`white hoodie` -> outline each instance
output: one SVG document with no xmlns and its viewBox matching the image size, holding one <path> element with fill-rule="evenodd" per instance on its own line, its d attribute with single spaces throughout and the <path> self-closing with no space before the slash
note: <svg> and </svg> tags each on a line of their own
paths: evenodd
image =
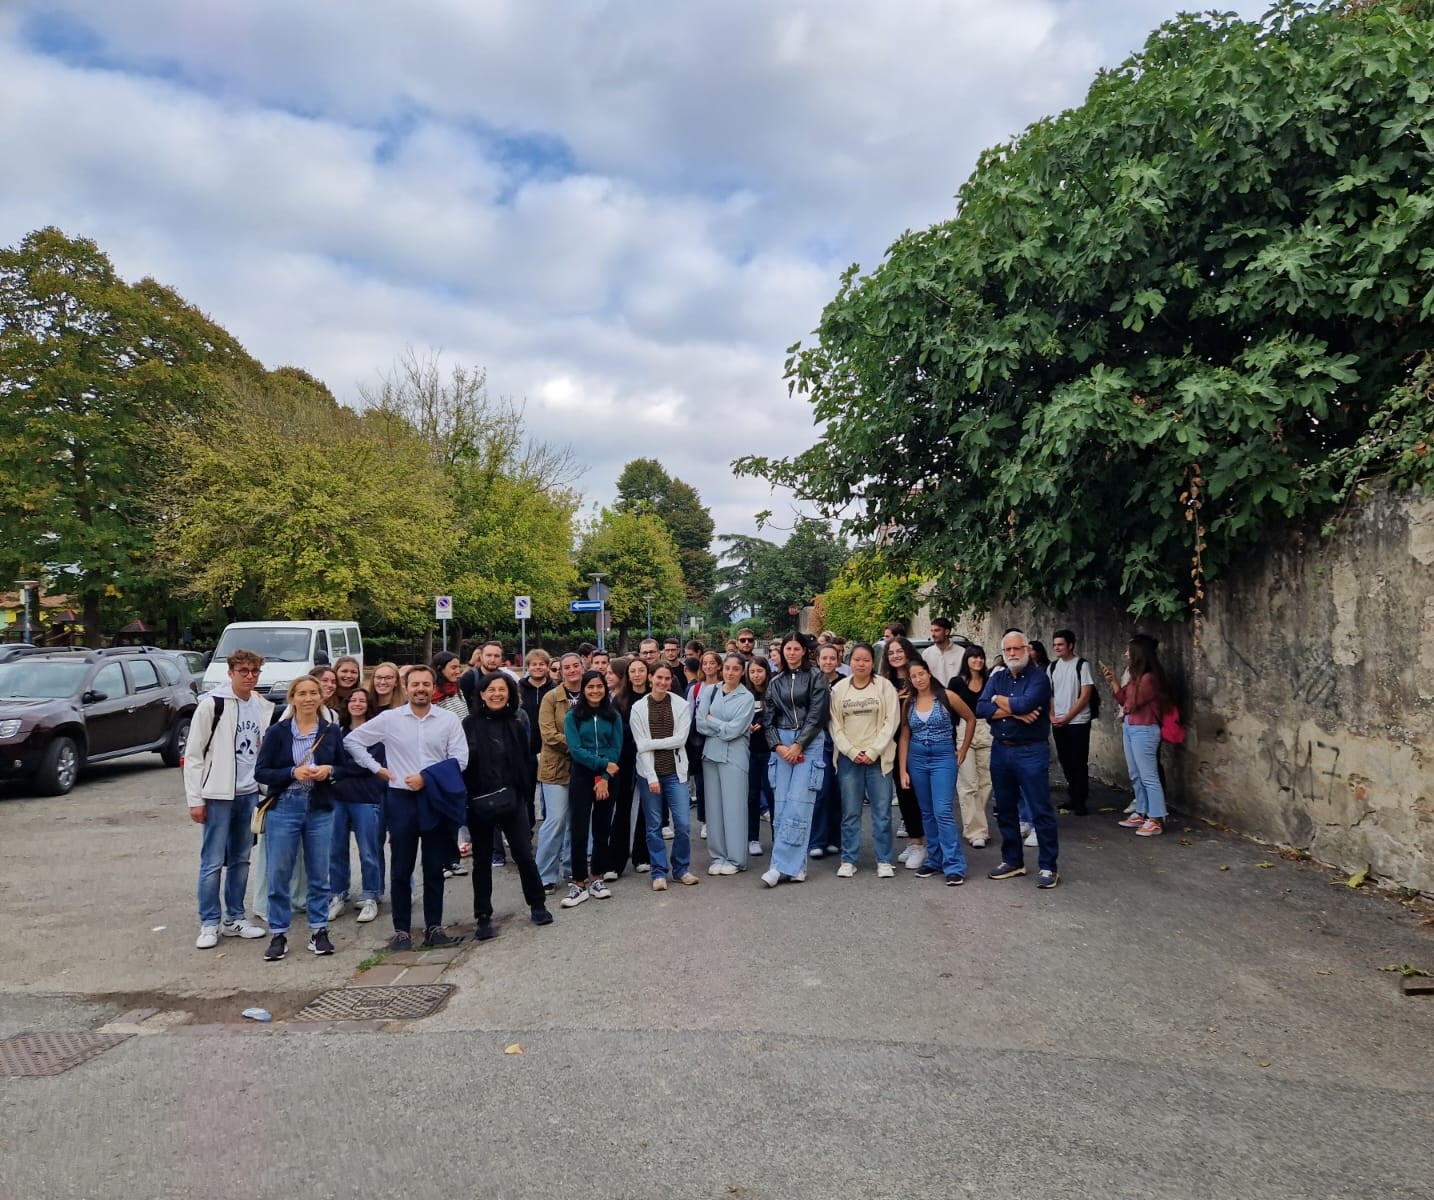
<svg viewBox="0 0 1434 1200">
<path fill-rule="evenodd" d="M 202 807 L 210 800 L 233 800 L 241 783 L 249 784 L 245 791 L 255 791 L 252 775 L 260 741 L 270 723 L 274 707 L 273 703 L 255 693 L 242 705 L 227 682 L 202 698 L 192 718 L 185 748 L 183 775 L 187 807 Z M 224 700 L 217 728 L 214 723 L 215 698 Z M 249 777 L 246 781 L 235 779 L 242 758 Z M 246 718 L 241 729 L 241 714 Z"/>
</svg>

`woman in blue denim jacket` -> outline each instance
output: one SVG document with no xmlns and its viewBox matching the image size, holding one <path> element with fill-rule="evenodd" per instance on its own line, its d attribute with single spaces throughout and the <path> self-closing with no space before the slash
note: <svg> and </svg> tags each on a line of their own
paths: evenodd
<svg viewBox="0 0 1434 1200">
<path fill-rule="evenodd" d="M 322 694 L 318 680 L 303 675 L 292 683 L 287 698 L 293 716 L 269 726 L 260 747 L 255 770 L 256 781 L 278 797 L 268 810 L 263 835 L 268 841 L 268 917 L 271 941 L 264 958 L 271 962 L 285 958 L 291 914 L 290 881 L 301 844 L 308 880 L 306 915 L 310 930 L 309 951 L 321 956 L 334 953 L 328 933 L 329 869 L 332 841 L 332 776 L 343 755 L 339 725 L 321 718 Z"/>
</svg>

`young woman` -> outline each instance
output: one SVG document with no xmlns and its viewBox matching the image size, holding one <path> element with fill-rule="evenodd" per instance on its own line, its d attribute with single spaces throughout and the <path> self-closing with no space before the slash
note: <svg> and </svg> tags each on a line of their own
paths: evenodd
<svg viewBox="0 0 1434 1200">
<path fill-rule="evenodd" d="M 338 683 L 335 668 L 326 664 L 319 664 L 308 673 L 319 682 L 322 696 L 321 706 L 324 719 L 331 723 L 337 723 L 339 711 L 336 700 Z"/>
<path fill-rule="evenodd" d="M 822 787 L 814 810 L 809 845 L 809 857 L 818 859 L 841 852 L 839 842 L 842 824 L 842 808 L 830 726 L 822 732 L 825 745 L 824 754 L 830 768 L 825 774 Z M 816 665 L 825 679 L 830 691 L 842 677 L 839 673 L 841 658 L 834 644 L 823 642 L 816 651 Z"/>
<path fill-rule="evenodd" d="M 974 713 L 969 706 L 935 679 L 925 661 L 917 657 L 910 662 L 908 677 L 910 694 L 904 708 L 899 747 L 900 770 L 904 781 L 915 790 L 928 836 L 935 834 L 936 844 L 927 843 L 927 858 L 917 870 L 917 879 L 943 872 L 948 886 L 959 886 L 965 883 L 966 862 L 955 814 L 955 790 L 959 765 L 968 755 L 975 725 Z M 958 730 L 958 722 L 965 722 L 964 733 Z"/>
<path fill-rule="evenodd" d="M 615 879 L 623 873 L 628 856 L 640 875 L 650 872 L 645 826 L 640 799 L 634 807 L 636 779 L 636 748 L 631 729 L 631 708 L 648 692 L 648 665 L 643 659 L 634 657 L 623 661 L 623 681 L 613 695 L 613 702 L 623 720 L 623 742 L 618 774 L 615 779 L 616 795 L 613 812 L 614 840 L 619 850 L 624 849 L 624 839 L 628 851 L 617 864 L 608 864 Z"/>
<path fill-rule="evenodd" d="M 863 801 L 869 804 L 878 878 L 894 878 L 894 843 L 891 816 L 892 773 L 897 753 L 897 734 L 902 710 L 895 688 L 887 679 L 874 675 L 874 650 L 868 643 L 856 644 L 850 660 L 851 675 L 840 679 L 832 688 L 829 730 L 836 753 L 836 769 L 841 795 L 841 864 L 836 874 L 844 879 L 856 875 L 861 839 Z"/>
<path fill-rule="evenodd" d="M 435 680 L 432 707 L 446 709 L 461 719 L 469 715 L 469 706 L 460 689 L 459 682 L 465 671 L 463 661 L 453 652 L 443 651 L 435 656 L 432 663 Z"/>
<path fill-rule="evenodd" d="M 767 743 L 765 731 L 766 707 L 766 694 L 771 672 L 769 661 L 759 656 L 752 659 L 747 665 L 747 683 L 754 695 L 755 707 L 749 730 L 748 817 L 749 857 L 760 856 L 763 852 L 760 836 L 760 819 L 764 810 L 771 816 L 773 808 L 773 796 L 769 773 L 769 763 L 773 753 Z"/>
<path fill-rule="evenodd" d="M 568 796 L 571 825 L 571 881 L 568 894 L 560 904 L 569 909 L 591 898 L 606 899 L 611 895 L 602 876 L 615 854 L 612 835 L 613 798 L 611 787 L 619 771 L 622 743 L 622 720 L 613 707 L 604 674 L 590 669 L 582 675 L 579 698 L 565 716 L 564 729 L 571 765 Z M 587 852 L 590 828 L 593 842 L 593 870 L 590 876 Z"/>
<path fill-rule="evenodd" d="M 667 803 L 673 823 L 671 869 L 672 879 L 691 887 L 701 882 L 691 871 L 690 810 L 687 787 L 688 767 L 686 747 L 691 717 L 689 705 L 673 687 L 673 669 L 661 660 L 649 673 L 650 690 L 630 707 L 632 734 L 636 749 L 637 789 L 643 801 L 643 814 L 647 835 L 647 854 L 654 891 L 666 891 L 670 865 L 663 830 L 663 801 Z"/>
<path fill-rule="evenodd" d="M 902 827 L 897 836 L 908 836 L 908 846 L 899 859 L 907 869 L 918 870 L 927 859 L 926 837 L 921 810 L 914 792 L 898 772 L 894 780 L 897 799 L 902 819 Z M 886 641 L 882 674 L 894 686 L 903 706 L 910 697 L 907 675 L 910 663 L 920 657 L 909 639 L 899 634 L 891 634 Z"/>
<path fill-rule="evenodd" d="M 1172 703 L 1168 679 L 1158 658 L 1155 641 L 1146 635 L 1136 634 L 1131 639 L 1125 653 L 1129 670 L 1129 683 L 1119 686 L 1112 668 L 1102 665 L 1101 670 L 1123 712 L 1123 743 L 1129 773 L 1135 793 L 1135 812 L 1119 822 L 1121 826 L 1134 829 L 1139 837 L 1161 836 L 1167 814 L 1166 799 L 1159 771 L 1162 716 Z"/>
<path fill-rule="evenodd" d="M 776 800 L 771 867 L 761 878 L 769 888 L 785 880 L 804 881 L 812 814 L 828 766 L 824 756 L 824 733 L 828 715 L 829 693 L 824 675 L 810 664 L 807 644 L 799 634 L 790 631 L 781 642 L 782 669 L 773 677 L 768 689 L 767 742 L 773 753 L 773 790 Z"/>
<path fill-rule="evenodd" d="M 687 699 L 694 718 L 689 736 L 688 759 L 695 768 L 690 778 L 690 785 L 696 803 L 700 838 L 704 840 L 708 837 L 705 784 L 705 778 L 702 768 L 704 735 L 698 728 L 695 718 L 704 694 L 720 687 L 722 657 L 714 650 L 697 650 L 698 677 L 688 685 Z"/>
<path fill-rule="evenodd" d="M 990 837 L 987 815 L 991 794 L 990 759 L 992 742 L 989 723 L 978 719 L 970 750 L 958 771 L 958 793 L 963 833 L 972 848 L 985 848 Z M 957 676 L 947 686 L 973 711 L 987 680 L 986 652 L 979 644 L 965 647 Z"/>
<path fill-rule="evenodd" d="M 362 668 L 357 658 L 345 654 L 333 663 L 336 679 L 335 704 L 342 718 L 349 695 L 361 686 Z"/>
<path fill-rule="evenodd" d="M 346 753 L 341 754 L 333 786 L 334 802 L 328 875 L 330 896 L 328 918 L 330 924 L 343 913 L 348 903 L 351 873 L 350 833 L 357 846 L 360 860 L 359 923 L 366 923 L 376 919 L 383 890 L 382 807 L 387 789 L 385 781 L 372 772 L 351 762 Z M 369 694 L 361 688 L 355 688 L 349 693 L 340 723 L 341 735 L 361 726 L 371 715 Z M 385 748 L 380 744 L 372 750 L 376 760 L 386 766 Z"/>
<path fill-rule="evenodd" d="M 322 690 L 318 680 L 302 675 L 289 686 L 288 703 L 293 715 L 270 726 L 260 746 L 255 769 L 255 780 L 279 796 L 267 814 L 264 836 L 268 842 L 268 918 L 271 940 L 264 957 L 269 962 L 285 958 L 291 915 L 290 887 L 296 858 L 301 845 L 308 878 L 306 915 L 310 929 L 309 950 L 319 956 L 335 952 L 328 933 L 328 872 L 331 844 L 333 798 L 331 779 L 342 753 L 339 726 L 320 717 Z"/>
<path fill-rule="evenodd" d="M 495 833 L 506 837 L 518 871 L 533 925 L 551 925 L 553 918 L 546 906 L 544 890 L 531 849 L 526 800 L 532 796 L 535 784 L 536 763 L 527 730 L 520 716 L 518 685 L 502 670 L 480 676 L 477 683 L 478 710 L 463 720 L 469 751 L 469 762 L 463 773 L 469 796 L 468 826 L 477 845 L 497 844 Z M 477 941 L 489 940 L 497 934 L 492 922 L 492 865 L 479 853 L 473 864 L 472 880 Z M 508 803 L 497 810 L 477 798 L 492 796 L 503 792 Z"/>
<path fill-rule="evenodd" d="M 374 715 L 387 709 L 400 707 L 405 703 L 399 683 L 399 667 L 392 662 L 384 661 L 376 666 L 370 681 L 371 710 Z"/>
<path fill-rule="evenodd" d="M 748 867 L 747 811 L 749 755 L 748 740 L 756 700 L 745 684 L 743 661 L 734 653 L 721 661 L 721 682 L 714 688 L 704 688 L 695 723 L 703 737 L 703 777 L 710 827 L 708 842 L 711 875 L 734 875 Z"/>
</svg>

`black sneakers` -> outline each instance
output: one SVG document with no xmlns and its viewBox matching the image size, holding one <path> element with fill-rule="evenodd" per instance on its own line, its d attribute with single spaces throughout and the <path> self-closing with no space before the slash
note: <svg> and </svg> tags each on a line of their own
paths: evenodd
<svg viewBox="0 0 1434 1200">
<path fill-rule="evenodd" d="M 410 933 L 405 931 L 396 931 L 387 945 L 387 949 L 393 952 L 403 952 L 412 950 L 412 941 Z"/>
<path fill-rule="evenodd" d="M 310 952 L 320 956 L 330 955 L 334 953 L 334 947 L 329 937 L 327 928 L 321 928 L 312 932 L 307 947 Z"/>
<path fill-rule="evenodd" d="M 477 922 L 474 936 L 474 940 L 480 942 L 492 939 L 497 936 L 497 931 L 492 924 L 490 920 L 481 920 Z"/>
<path fill-rule="evenodd" d="M 1002 880 L 1027 874 L 1025 865 L 1014 865 L 1003 861 L 988 873 L 988 878 L 992 880 Z"/>
<path fill-rule="evenodd" d="M 264 955 L 265 961 L 278 961 L 283 959 L 287 952 L 287 937 L 283 934 L 275 934 L 272 939 Z"/>
<path fill-rule="evenodd" d="M 537 907 L 530 910 L 530 921 L 535 925 L 540 926 L 544 926 L 552 924 L 554 920 L 553 916 L 549 910 L 545 907 Z"/>
<path fill-rule="evenodd" d="M 421 948 L 426 949 L 449 947 L 460 944 L 461 939 L 450 936 L 440 927 L 436 926 L 426 929 Z"/>
</svg>

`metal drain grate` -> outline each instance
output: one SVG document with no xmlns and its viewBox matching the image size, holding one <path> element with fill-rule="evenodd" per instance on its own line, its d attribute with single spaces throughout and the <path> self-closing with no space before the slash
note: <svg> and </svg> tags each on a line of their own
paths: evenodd
<svg viewBox="0 0 1434 1200">
<path fill-rule="evenodd" d="M 13 1078 L 54 1076 L 70 1070 L 134 1035 L 127 1033 L 69 1033 L 26 1034 L 0 1039 L 0 1077 Z"/>
<path fill-rule="evenodd" d="M 294 1016 L 295 1021 L 398 1020 L 415 1019 L 429 1015 L 441 1005 L 456 988 L 448 984 L 429 984 L 425 985 L 358 987 L 335 989 L 320 994 Z"/>
</svg>

